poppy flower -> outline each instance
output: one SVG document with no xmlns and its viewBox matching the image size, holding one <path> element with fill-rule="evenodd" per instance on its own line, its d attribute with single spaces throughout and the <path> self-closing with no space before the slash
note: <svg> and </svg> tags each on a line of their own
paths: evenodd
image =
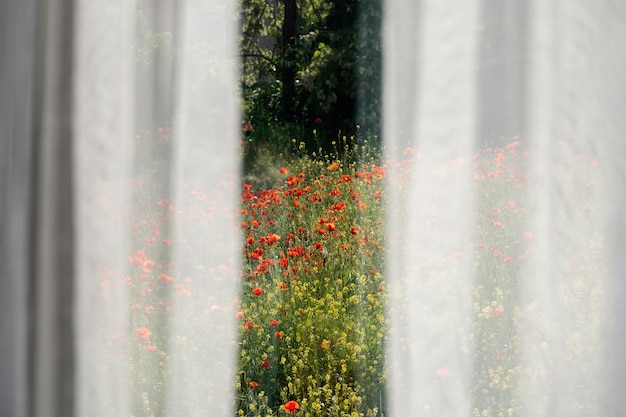
<svg viewBox="0 0 626 417">
<path fill-rule="evenodd" d="M 167 282 L 171 282 L 174 281 L 174 278 L 164 273 L 163 273 L 159 275 L 158 279 L 167 283 Z"/>
<path fill-rule="evenodd" d="M 249 321 L 247 322 L 246 322 L 244 326 L 247 332 L 248 331 L 249 331 L 254 328 L 254 324 L 250 321 Z"/>
<path fill-rule="evenodd" d="M 279 322 L 275 320 L 271 320 L 269 323 L 269 325 L 275 327 L 279 325 Z"/>
<path fill-rule="evenodd" d="M 275 234 L 268 234 L 267 237 L 268 242 L 270 245 L 280 241 L 281 237 L 279 235 Z"/>
<path fill-rule="evenodd" d="M 298 402 L 294 401 L 288 401 L 284 406 L 285 410 L 289 412 L 292 416 L 295 415 L 295 411 L 300 408 Z"/>
<path fill-rule="evenodd" d="M 283 337 L 284 333 L 281 331 L 279 331 L 275 333 L 275 337 L 279 339 L 281 339 Z"/>
<path fill-rule="evenodd" d="M 282 174 L 287 174 L 288 172 L 288 171 L 285 167 L 281 167 L 279 171 Z"/>
<path fill-rule="evenodd" d="M 249 382 L 249 385 L 251 389 L 256 389 L 254 388 L 258 387 L 258 383 L 254 381 L 250 381 L 252 382 Z"/>
<path fill-rule="evenodd" d="M 148 328 L 144 327 L 143 327 L 136 329 L 136 333 L 139 338 L 146 341 L 149 341 L 149 339 L 151 332 Z"/>
<path fill-rule="evenodd" d="M 268 360 L 266 360 L 262 362 L 260 366 L 264 368 L 269 369 L 271 366 L 271 362 Z"/>
<path fill-rule="evenodd" d="M 321 343 L 321 347 L 322 349 L 326 349 L 326 348 L 330 347 L 331 342 L 327 340 L 323 340 Z"/>
<path fill-rule="evenodd" d="M 257 287 L 252 290 L 252 293 L 257 296 L 259 296 L 263 293 L 263 289 Z"/>
</svg>

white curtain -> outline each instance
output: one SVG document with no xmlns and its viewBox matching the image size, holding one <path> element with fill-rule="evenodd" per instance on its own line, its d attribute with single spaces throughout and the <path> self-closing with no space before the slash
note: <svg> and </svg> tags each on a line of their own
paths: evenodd
<svg viewBox="0 0 626 417">
<path fill-rule="evenodd" d="M 621 159 L 625 154 L 623 116 L 626 61 L 626 7 L 621 2 L 601 1 L 462 2 L 440 1 L 386 1 L 384 109 L 385 138 L 397 162 L 404 160 L 409 146 L 422 154 L 409 170 L 403 164 L 389 181 L 387 277 L 394 285 L 395 297 L 390 303 L 390 386 L 392 415 L 455 416 L 523 416 L 624 415 L 618 398 L 624 383 L 623 251 L 625 176 Z"/>
<path fill-rule="evenodd" d="M 126 1 L 81 1 L 76 4 L 76 43 L 74 83 L 75 114 L 76 216 L 77 370 L 76 415 L 230 415 L 233 411 L 235 362 L 237 342 L 235 322 L 240 244 L 237 208 L 239 193 L 237 74 L 237 10 L 235 2 L 193 1 L 145 3 L 139 7 Z M 168 33 L 169 38 L 158 38 L 157 32 Z"/>
<path fill-rule="evenodd" d="M 384 2 L 384 142 L 388 150 L 386 278 L 392 295 L 388 306 L 389 416 L 623 416 L 620 394 L 626 383 L 624 248 L 626 189 L 624 169 L 626 118 L 626 3 L 607 0 L 536 1 L 470 1 L 388 0 Z M 3 2 L 2 78 L 2 201 L 0 215 L 2 234 L 0 360 L 0 415 L 22 416 L 233 415 L 239 278 L 240 237 L 237 216 L 239 190 L 238 3 L 212 0 L 161 0 L 144 4 L 115 0 Z"/>
</svg>

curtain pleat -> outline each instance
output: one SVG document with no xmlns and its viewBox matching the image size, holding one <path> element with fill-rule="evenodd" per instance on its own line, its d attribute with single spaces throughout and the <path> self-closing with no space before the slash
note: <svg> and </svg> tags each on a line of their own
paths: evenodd
<svg viewBox="0 0 626 417">
<path fill-rule="evenodd" d="M 35 1 L 26 0 L 22 2 L 3 2 L 0 6 L 0 26 L 1 30 L 0 53 L 3 58 L 0 67 L 0 124 L 2 130 L 0 145 L 0 231 L 0 314 L 0 415 L 23 417 L 29 414 L 29 355 L 31 310 L 30 305 L 29 284 L 32 273 L 33 204 L 35 183 L 34 134 L 36 128 L 35 101 L 35 77 L 37 18 Z"/>
</svg>

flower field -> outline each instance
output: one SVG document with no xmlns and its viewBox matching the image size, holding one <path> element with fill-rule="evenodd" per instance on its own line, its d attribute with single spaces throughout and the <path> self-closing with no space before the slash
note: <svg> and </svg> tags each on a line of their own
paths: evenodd
<svg viewBox="0 0 626 417">
<path fill-rule="evenodd" d="M 157 188 L 167 164 L 154 162 L 138 173 L 135 210 L 126 214 L 133 227 L 132 247 L 127 259 L 129 273 L 122 275 L 103 267 L 99 297 L 113 297 L 117 287 L 127 288 L 130 295 L 130 323 L 119 323 L 120 331 L 112 335 L 109 345 L 112 356 L 123 361 L 127 354 L 133 416 L 160 416 L 176 405 L 166 403 L 168 388 L 173 384 L 169 366 L 174 359 L 192 369 L 192 378 L 205 378 L 201 364 L 216 359 L 203 356 L 202 337 L 188 338 L 178 328 L 209 332 L 205 322 L 231 324 L 238 329 L 231 344 L 237 352 L 234 386 L 233 416 L 388 416 L 386 350 L 390 320 L 390 287 L 398 283 L 385 279 L 385 212 L 400 215 L 407 207 L 386 207 L 388 181 L 410 181 L 416 175 L 447 175 L 451 167 L 435 166 L 417 150 L 407 148 L 402 161 L 367 152 L 308 156 L 302 154 L 270 167 L 273 185 L 236 183 L 235 176 L 225 175 L 216 189 L 206 189 L 183 183 L 179 205 Z M 424 280 L 445 284 L 446 268 L 452 268 L 456 259 L 471 259 L 472 308 L 464 319 L 472 329 L 463 348 L 471 356 L 471 404 L 474 416 L 514 416 L 520 414 L 519 385 L 543 372 L 523 362 L 521 332 L 528 317 L 539 317 L 543 312 L 520 294 L 528 263 L 536 256 L 536 237 L 528 226 L 528 216 L 537 210 L 526 201 L 530 188 L 524 168 L 532 154 L 515 142 L 503 148 L 485 149 L 455 164 L 470 173 L 475 201 L 474 242 L 464 251 L 449 254 Z M 593 228 L 593 207 L 590 202 L 597 159 L 574 151 L 568 144 L 562 144 L 570 175 L 567 189 L 574 202 L 567 215 L 585 228 L 588 238 L 583 246 L 568 246 L 556 291 L 573 320 L 580 318 L 581 331 L 594 336 L 601 329 L 582 317 L 599 314 L 600 285 L 601 239 Z M 221 209 L 241 240 L 241 259 L 226 258 L 220 264 L 206 264 L 204 243 L 185 239 L 186 231 L 210 220 L 218 208 L 211 204 L 213 194 L 240 188 L 240 206 Z M 567 336 L 566 359 L 593 370 L 596 345 L 585 342 L 578 333 Z M 202 280 L 217 281 L 228 275 L 238 275 L 239 297 L 228 299 L 202 291 Z M 152 154 L 157 159 L 168 153 L 169 131 L 143 133 L 153 147 Z M 432 374 L 433 385 L 445 380 L 460 385 L 456 370 L 439 367 Z M 533 349 L 550 350 L 549 338 L 542 334 L 533 336 Z M 587 390 L 588 398 L 577 398 L 583 404 L 595 402 L 593 390 Z M 170 234 L 173 220 L 182 225 L 176 236 Z M 191 312 L 184 323 L 177 319 L 179 311 Z M 198 415 L 204 415 L 202 402 L 197 404 Z M 171 244 L 183 248 L 172 255 Z"/>
<path fill-rule="evenodd" d="M 356 165 L 330 160 L 308 161 L 303 165 L 277 169 L 284 178 L 274 189 L 256 191 L 248 183 L 243 186 L 241 215 L 245 242 L 242 308 L 239 312 L 241 336 L 241 356 L 237 381 L 239 393 L 238 416 L 279 414 L 290 401 L 298 401 L 300 415 L 378 415 L 384 397 L 385 377 L 383 356 L 386 322 L 384 311 L 386 295 L 383 277 L 383 184 L 385 168 L 374 163 Z"/>
</svg>

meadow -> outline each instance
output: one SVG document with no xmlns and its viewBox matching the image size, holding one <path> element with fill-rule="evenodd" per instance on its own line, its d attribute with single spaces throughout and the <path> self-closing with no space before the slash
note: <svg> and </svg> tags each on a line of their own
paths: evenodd
<svg viewBox="0 0 626 417">
<path fill-rule="evenodd" d="M 163 164 L 149 164 L 138 182 L 137 205 L 150 208 L 132 216 L 134 235 L 125 284 L 130 290 L 130 322 L 121 326 L 127 330 L 111 336 L 111 354 L 128 349 L 130 387 L 134 416 L 164 416 L 166 392 L 170 382 L 168 328 L 177 324 L 169 318 L 173 308 L 196 308 L 204 314 L 227 315 L 236 319 L 238 352 L 232 404 L 234 416 L 388 416 L 386 350 L 389 322 L 389 283 L 385 276 L 385 246 L 386 184 L 390 181 L 410 181 L 415 170 L 444 176 L 447 168 L 432 165 L 420 151 L 407 146 L 400 161 L 387 158 L 383 149 L 347 137 L 335 144 L 334 151 L 312 151 L 295 138 L 287 143 L 288 152 L 275 152 L 274 145 L 243 138 L 241 158 L 255 161 L 239 184 L 236 176 L 226 174 L 222 186 L 240 189 L 239 207 L 232 207 L 232 220 L 241 237 L 241 258 L 216 265 L 203 265 L 199 242 L 177 242 L 187 248 L 184 259 L 172 259 L 167 249 L 171 243 L 168 226 L 174 217 L 184 217 L 186 228 L 205 220 L 212 191 L 187 183 L 183 195 L 199 208 L 196 212 L 181 213 L 168 196 L 149 184 L 164 168 Z M 456 163 L 467 167 L 478 203 L 473 246 L 467 253 L 451 253 L 442 265 L 441 278 L 455 258 L 471 256 L 473 307 L 468 317 L 473 329 L 466 345 L 472 356 L 471 395 L 474 416 L 516 416 L 521 411 L 517 390 L 519 379 L 535 372 L 522 363 L 519 330 L 529 305 L 523 305 L 519 293 L 526 262 L 535 255 L 534 236 L 526 227 L 528 185 L 524 165 L 534 155 L 515 140 L 504 147 L 483 149 Z M 568 256 L 569 274 L 559 282 L 570 312 L 574 317 L 597 310 L 596 273 L 590 272 L 599 259 L 599 236 L 590 234 L 587 246 Z M 240 297 L 225 302 L 196 297 L 198 283 L 189 271 L 201 269 L 211 278 L 238 271 Z M 571 186 L 576 189 L 580 213 L 591 210 L 587 201 L 597 161 L 593 156 L 581 154 L 564 142 L 572 168 Z M 579 364 L 592 360 L 594 346 L 585 344 L 583 339 L 572 334 L 565 353 Z M 167 154 L 170 138 L 168 127 L 138 135 L 152 143 L 155 156 Z M 449 369 L 439 368 L 432 374 L 433 382 L 456 378 Z M 115 291 L 105 270 L 102 293 Z M 596 325 L 583 330 L 591 335 L 600 331 Z M 201 353 L 201 343 L 192 349 Z"/>
</svg>

